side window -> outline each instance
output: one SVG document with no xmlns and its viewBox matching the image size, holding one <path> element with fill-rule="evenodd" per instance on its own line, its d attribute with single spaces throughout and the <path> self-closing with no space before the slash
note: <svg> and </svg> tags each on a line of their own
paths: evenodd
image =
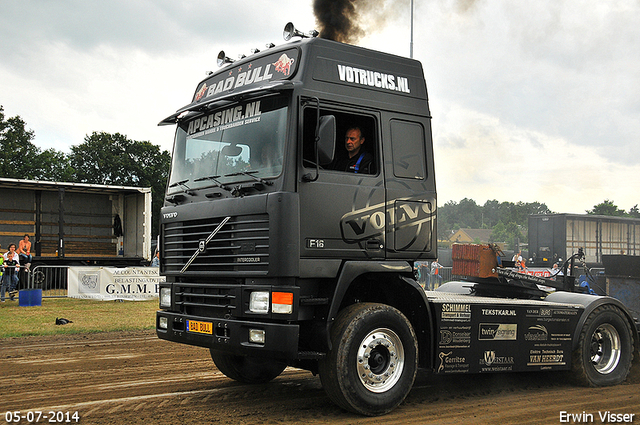
<svg viewBox="0 0 640 425">
<path fill-rule="evenodd" d="M 419 123 L 391 120 L 391 138 L 394 175 L 399 178 L 422 179 L 426 178 L 426 171 L 425 166 L 426 162 L 425 151 L 425 132 L 423 126 Z"/>
<path fill-rule="evenodd" d="M 336 141 L 334 161 L 328 165 L 324 165 L 323 169 L 361 174 L 377 174 L 379 159 L 377 144 L 377 128 L 375 119 L 371 117 L 330 110 L 321 109 L 320 115 L 334 115 L 336 119 Z M 315 160 L 314 143 L 316 119 L 316 108 L 305 108 L 304 113 L 303 136 L 303 165 L 310 168 L 315 167 Z"/>
</svg>

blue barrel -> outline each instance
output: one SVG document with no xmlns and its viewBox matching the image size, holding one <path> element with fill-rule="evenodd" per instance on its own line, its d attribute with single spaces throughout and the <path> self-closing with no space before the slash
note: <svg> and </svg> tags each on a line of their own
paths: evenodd
<svg viewBox="0 0 640 425">
<path fill-rule="evenodd" d="M 42 289 L 26 289 L 19 291 L 19 306 L 23 307 L 36 306 L 41 306 L 42 302 Z"/>
</svg>

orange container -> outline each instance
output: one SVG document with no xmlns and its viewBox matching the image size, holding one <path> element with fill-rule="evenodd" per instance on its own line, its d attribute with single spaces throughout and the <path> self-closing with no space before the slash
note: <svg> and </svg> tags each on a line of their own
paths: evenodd
<svg viewBox="0 0 640 425">
<path fill-rule="evenodd" d="M 452 249 L 452 257 L 453 263 L 452 274 L 459 276 L 477 277 L 481 278 L 498 277 L 497 270 L 497 259 L 496 254 L 491 247 L 487 245 L 471 244 L 453 244 Z"/>
</svg>

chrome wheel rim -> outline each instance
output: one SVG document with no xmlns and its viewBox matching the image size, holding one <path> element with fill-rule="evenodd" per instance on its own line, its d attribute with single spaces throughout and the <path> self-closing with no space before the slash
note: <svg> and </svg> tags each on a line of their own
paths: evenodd
<svg viewBox="0 0 640 425">
<path fill-rule="evenodd" d="M 620 336 L 615 327 L 610 324 L 602 324 L 592 333 L 590 350 L 591 358 L 591 362 L 597 372 L 604 374 L 608 374 L 614 371 L 619 363 L 622 354 Z"/>
<path fill-rule="evenodd" d="M 369 391 L 376 393 L 381 393 L 387 391 L 397 383 L 401 376 L 404 367 L 405 357 L 403 345 L 399 336 L 392 330 L 385 328 L 380 328 L 369 333 L 362 341 L 359 346 L 357 354 L 357 370 L 360 381 Z"/>
</svg>

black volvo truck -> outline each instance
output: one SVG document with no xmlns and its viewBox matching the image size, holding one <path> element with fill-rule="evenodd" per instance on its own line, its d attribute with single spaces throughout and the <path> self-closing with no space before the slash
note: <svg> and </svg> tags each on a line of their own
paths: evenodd
<svg viewBox="0 0 640 425">
<path fill-rule="evenodd" d="M 229 378 L 247 383 L 264 383 L 276 378 L 288 365 L 318 373 L 329 398 L 345 409 L 369 416 L 385 414 L 401 403 L 411 389 L 418 367 L 440 374 L 574 369 L 576 380 L 589 385 L 610 385 L 625 381 L 638 348 L 637 321 L 618 300 L 576 292 L 569 264 L 562 279 L 531 278 L 513 271 L 492 246 L 459 246 L 453 258 L 460 280 L 443 285 L 438 291 L 425 291 L 414 278 L 413 262 L 436 259 L 436 189 L 430 113 L 422 65 L 418 61 L 305 35 L 287 25 L 284 39 L 296 35 L 304 37 L 232 62 L 222 51 L 218 58 L 223 67 L 198 84 L 191 103 L 159 123 L 176 126 L 172 163 L 161 220 L 161 274 L 167 277 L 160 289 L 160 309 L 157 313 L 157 335 L 162 339 L 209 348 L 216 367 Z M 344 137 L 352 130 L 359 131 L 359 152 L 350 159 Z"/>
</svg>

